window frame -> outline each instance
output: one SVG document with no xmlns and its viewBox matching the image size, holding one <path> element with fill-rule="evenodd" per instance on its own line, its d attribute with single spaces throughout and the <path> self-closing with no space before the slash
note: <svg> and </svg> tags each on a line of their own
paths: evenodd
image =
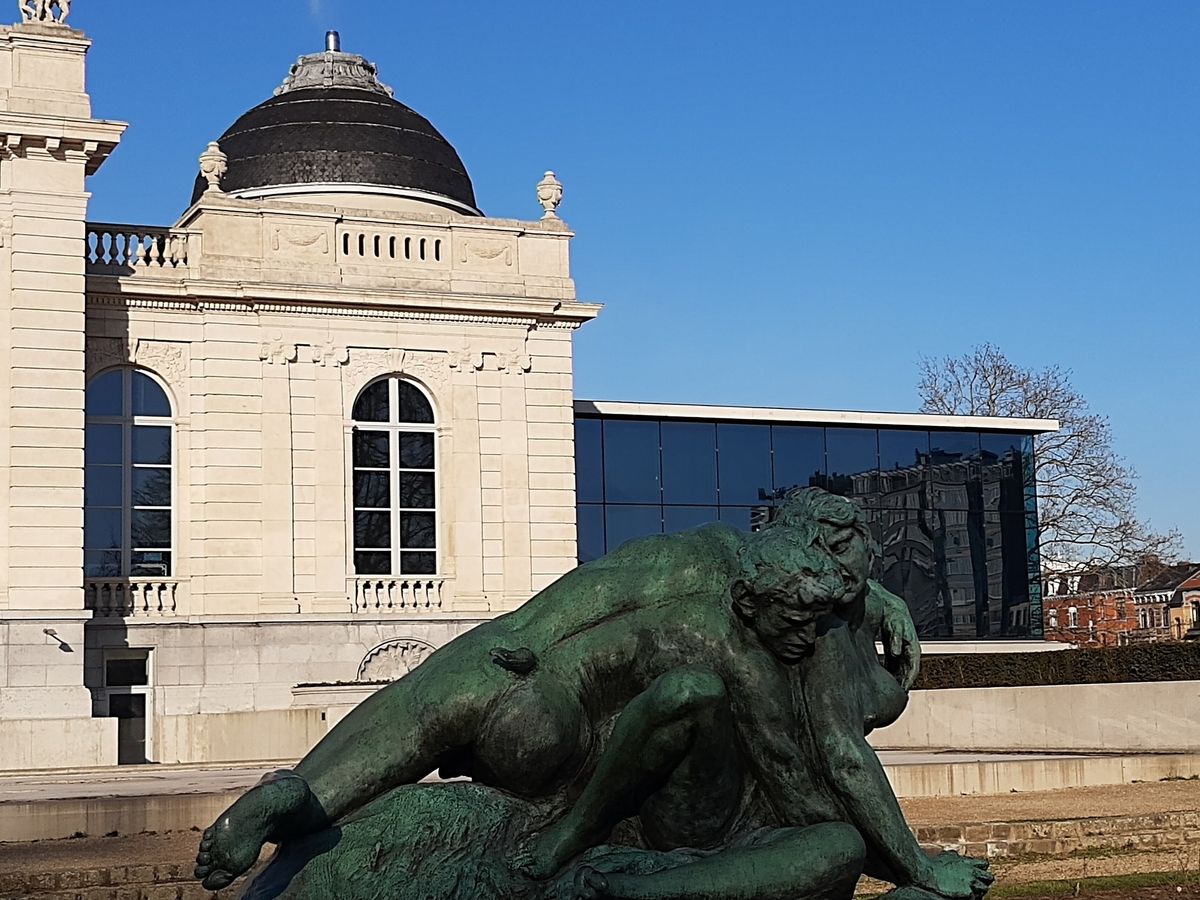
<svg viewBox="0 0 1200 900">
<path fill-rule="evenodd" d="M 152 371 L 135 365 L 120 365 L 106 368 L 88 378 L 85 387 L 85 458 L 84 463 L 85 485 L 88 462 L 86 456 L 86 439 L 89 426 L 119 426 L 121 430 L 121 459 L 118 465 L 121 475 L 121 522 L 120 573 L 115 575 L 89 575 L 87 552 L 105 552 L 103 548 L 88 548 L 85 532 L 83 543 L 85 580 L 168 580 L 176 578 L 179 562 L 177 553 L 178 525 L 177 517 L 178 495 L 176 476 L 178 469 L 178 433 L 175 402 L 166 383 Z M 138 469 L 167 470 L 170 499 L 169 506 L 143 506 L 133 504 L 133 473 Z M 133 513 L 135 509 L 168 513 L 169 541 L 166 547 L 136 548 L 133 542 Z M 170 444 L 167 464 L 135 463 L 133 459 L 133 429 L 140 427 L 168 428 Z M 112 373 L 121 373 L 121 415 L 88 415 L 86 407 L 86 388 Z M 146 377 L 162 391 L 170 412 L 164 416 L 134 415 L 133 394 L 134 377 L 138 374 Z M 164 574 L 132 574 L 134 553 L 158 552 L 167 554 L 169 561 Z M 85 495 L 84 508 L 85 523 L 89 506 Z M 109 509 L 117 508 L 96 504 L 92 508 Z M 93 465 L 114 465 L 109 463 L 93 463 Z"/>
<path fill-rule="evenodd" d="M 442 577 L 443 559 L 441 484 L 441 454 L 438 410 L 433 397 L 423 384 L 403 375 L 389 374 L 369 380 L 355 395 L 350 412 L 347 494 L 348 500 L 348 568 L 353 578 L 388 578 L 402 580 L 434 579 Z M 389 573 L 359 573 L 357 567 L 357 554 L 361 552 L 384 553 L 384 548 L 358 548 L 357 543 L 356 515 L 360 512 L 384 512 L 384 508 L 356 506 L 355 475 L 357 471 L 388 472 L 389 547 L 385 549 L 390 559 Z M 354 457 L 354 436 L 360 431 L 388 433 L 388 466 L 387 470 L 356 465 Z M 401 516 L 407 512 L 434 514 L 433 548 L 401 548 Z M 431 469 L 401 468 L 401 435 L 407 433 L 432 434 L 433 456 Z M 433 474 L 433 506 L 425 509 L 400 506 L 401 482 L 403 473 Z M 381 381 L 388 382 L 388 421 L 360 421 L 354 417 L 354 407 L 365 393 Z M 431 423 L 408 422 L 400 420 L 400 386 L 402 382 L 416 389 L 429 405 L 433 419 Z M 405 553 L 430 553 L 434 555 L 434 571 L 430 573 L 402 573 L 402 558 Z"/>
</svg>

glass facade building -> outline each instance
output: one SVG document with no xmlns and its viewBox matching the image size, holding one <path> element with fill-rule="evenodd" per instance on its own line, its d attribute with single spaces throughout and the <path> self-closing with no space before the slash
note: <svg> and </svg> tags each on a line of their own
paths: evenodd
<svg viewBox="0 0 1200 900">
<path fill-rule="evenodd" d="M 922 639 L 1041 638 L 1041 608 L 1032 432 L 767 421 L 616 415 L 586 411 L 591 405 L 584 402 L 575 414 L 579 560 L 595 559 L 633 538 L 721 521 L 749 531 L 768 521 L 784 494 L 797 487 L 817 486 L 854 499 L 864 507 L 877 548 L 873 577 L 908 602 Z"/>
</svg>

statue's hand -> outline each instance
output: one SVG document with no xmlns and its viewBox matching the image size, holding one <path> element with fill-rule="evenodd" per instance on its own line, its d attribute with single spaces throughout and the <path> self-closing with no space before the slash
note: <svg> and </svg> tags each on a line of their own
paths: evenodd
<svg viewBox="0 0 1200 900">
<path fill-rule="evenodd" d="M 906 692 L 910 690 L 919 674 L 921 651 L 916 629 L 907 606 L 900 598 L 886 591 L 879 591 L 883 594 L 881 628 L 886 664 L 889 671 L 893 673 Z"/>
<path fill-rule="evenodd" d="M 961 856 L 953 852 L 944 852 L 931 858 L 925 872 L 918 880 L 918 885 L 950 900 L 968 900 L 984 897 L 994 880 L 994 875 L 988 871 L 988 861 Z"/>
</svg>

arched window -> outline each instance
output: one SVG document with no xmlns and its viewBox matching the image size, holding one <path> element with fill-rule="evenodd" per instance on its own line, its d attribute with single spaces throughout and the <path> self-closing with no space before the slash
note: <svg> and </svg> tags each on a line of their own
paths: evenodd
<svg viewBox="0 0 1200 900">
<path fill-rule="evenodd" d="M 85 404 L 85 576 L 95 578 L 140 577 L 166 577 L 172 574 L 173 497 L 172 482 L 172 410 L 166 392 L 151 376 L 130 366 L 101 373 L 87 385 Z"/>
<path fill-rule="evenodd" d="M 366 387 L 355 401 L 352 416 L 354 423 L 352 442 L 353 470 L 353 565 L 357 575 L 431 575 L 438 571 L 437 542 L 435 425 L 432 404 L 419 387 L 410 382 L 395 376 L 377 380 Z"/>
</svg>

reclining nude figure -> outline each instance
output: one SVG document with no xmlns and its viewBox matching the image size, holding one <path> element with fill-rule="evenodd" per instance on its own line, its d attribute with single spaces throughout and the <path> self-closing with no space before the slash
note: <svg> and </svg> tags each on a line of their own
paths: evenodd
<svg viewBox="0 0 1200 900">
<path fill-rule="evenodd" d="M 248 792 L 204 833 L 196 873 L 210 889 L 222 887 L 253 864 L 264 841 L 291 843 L 323 830 L 397 786 L 413 784 L 431 772 L 463 776 L 542 805 L 543 818 L 511 854 L 511 866 L 532 879 L 550 878 L 582 852 L 597 845 L 619 821 L 637 815 L 644 845 L 652 849 L 726 847 L 725 851 L 677 869 L 669 883 L 637 883 L 660 875 L 612 875 L 581 868 L 579 896 L 792 898 L 802 886 L 777 866 L 762 873 L 778 881 L 748 893 L 744 854 L 779 854 L 800 862 L 817 826 L 827 853 L 856 878 L 860 869 L 949 897 L 969 897 L 984 892 L 991 877 L 973 862 L 952 855 L 929 859 L 917 847 L 863 733 L 893 720 L 904 707 L 905 691 L 875 660 L 874 635 L 881 629 L 905 680 L 915 676 L 916 644 L 904 605 L 866 580 L 869 552 L 860 519 L 851 514 L 813 515 L 824 492 L 806 491 L 785 503 L 777 523 L 751 536 L 720 525 L 636 541 L 565 576 L 515 612 L 478 627 L 435 653 L 418 669 L 369 698 L 318 744 L 293 772 L 278 773 Z M 686 882 L 689 870 L 709 888 L 703 895 Z M 742 846 L 736 843 L 758 827 L 772 829 Z M 718 893 L 721 872 L 738 890 Z M 810 858 L 806 878 L 821 875 Z"/>
</svg>

